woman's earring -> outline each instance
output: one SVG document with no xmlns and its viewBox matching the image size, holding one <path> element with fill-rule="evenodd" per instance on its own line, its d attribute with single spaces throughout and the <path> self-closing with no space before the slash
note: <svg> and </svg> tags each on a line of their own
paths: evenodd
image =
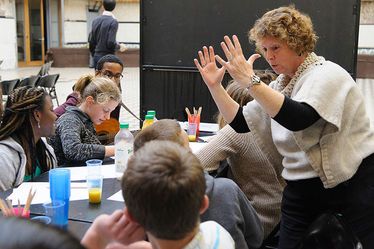
<svg viewBox="0 0 374 249">
<path fill-rule="evenodd" d="M 40 130 L 41 126 L 40 128 L 40 122 L 37 122 L 37 125 Z"/>
</svg>

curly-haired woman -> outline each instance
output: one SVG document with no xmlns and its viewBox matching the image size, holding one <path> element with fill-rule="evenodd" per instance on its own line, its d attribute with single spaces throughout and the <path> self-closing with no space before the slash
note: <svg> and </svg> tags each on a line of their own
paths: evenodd
<svg viewBox="0 0 374 249">
<path fill-rule="evenodd" d="M 251 56 L 247 62 L 244 56 L 238 38 L 233 35 L 233 41 L 226 35 L 221 45 L 228 62 L 216 55 L 212 47 L 204 47 L 203 52 L 199 51 L 200 64 L 196 59 L 195 63 L 226 121 L 238 132 L 250 132 L 261 149 L 276 166 L 280 159 L 283 166 L 282 176 L 288 182 L 283 192 L 279 249 L 296 248 L 307 228 L 322 213 L 330 211 L 341 213 L 347 223 L 362 242 L 364 248 L 374 248 L 374 207 L 374 133 L 370 125 L 363 98 L 360 91 L 348 72 L 338 65 L 318 56 L 313 52 L 316 44 L 317 38 L 310 18 L 291 6 L 271 10 L 263 15 L 249 32 L 250 38 L 275 72 L 280 76 L 268 86 L 260 81 L 259 77 L 254 74 L 253 63 L 261 55 L 257 54 Z M 254 100 L 241 109 L 237 103 L 229 97 L 220 83 L 226 70 L 241 85 L 248 88 Z M 216 66 L 215 59 L 221 64 L 221 69 Z"/>
</svg>

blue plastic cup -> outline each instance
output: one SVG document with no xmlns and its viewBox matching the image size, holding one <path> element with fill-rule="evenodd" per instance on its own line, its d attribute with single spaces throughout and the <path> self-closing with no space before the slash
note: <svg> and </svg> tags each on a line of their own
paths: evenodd
<svg viewBox="0 0 374 249">
<path fill-rule="evenodd" d="M 31 220 L 37 221 L 37 222 L 48 225 L 49 224 L 50 224 L 52 220 L 51 219 L 50 217 L 46 216 L 34 216 L 36 217 L 32 217 Z"/>
<path fill-rule="evenodd" d="M 66 169 L 57 168 L 49 171 L 50 192 L 51 201 L 52 200 L 62 200 L 69 199 L 70 197 L 70 170 Z"/>
<path fill-rule="evenodd" d="M 51 224 L 64 229 L 67 229 L 68 222 L 68 218 L 65 214 L 65 202 L 60 200 L 55 200 L 49 203 L 44 203 L 43 206 L 45 209 L 46 216 L 48 216 L 51 220 Z"/>
<path fill-rule="evenodd" d="M 62 201 L 65 202 L 63 215 L 65 220 L 67 221 L 69 212 L 70 187 L 70 170 L 66 169 L 57 168 L 49 171 L 50 193 L 50 195 L 52 202 L 58 201 Z"/>
</svg>

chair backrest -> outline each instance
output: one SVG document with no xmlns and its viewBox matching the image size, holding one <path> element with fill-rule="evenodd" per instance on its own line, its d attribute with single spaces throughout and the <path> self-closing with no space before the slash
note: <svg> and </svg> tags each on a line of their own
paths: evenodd
<svg viewBox="0 0 374 249">
<path fill-rule="evenodd" d="M 299 249 L 362 249 L 362 245 L 357 237 L 353 232 L 349 226 L 344 222 L 343 218 L 340 214 L 326 213 L 318 217 L 310 226 L 306 232 L 298 248 Z"/>
<path fill-rule="evenodd" d="M 17 84 L 16 88 L 20 87 L 27 86 L 35 87 L 37 84 L 40 78 L 40 76 L 38 75 L 34 76 L 31 76 L 23 79 L 18 83 L 20 84 Z"/>
<path fill-rule="evenodd" d="M 36 86 L 45 88 L 49 90 L 50 90 L 55 87 L 55 85 L 59 77 L 59 74 L 55 74 L 53 75 L 46 75 L 40 78 Z"/>
<path fill-rule="evenodd" d="M 2 91 L 3 95 L 9 95 L 9 93 L 13 91 L 15 87 L 19 82 L 19 79 L 15 79 L 13 80 L 9 80 L 3 81 L 0 83 L 2 88 Z"/>
</svg>

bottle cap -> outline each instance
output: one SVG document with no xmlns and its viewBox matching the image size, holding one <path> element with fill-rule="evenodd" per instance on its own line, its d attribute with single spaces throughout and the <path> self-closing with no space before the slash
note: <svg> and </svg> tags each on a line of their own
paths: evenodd
<svg viewBox="0 0 374 249">
<path fill-rule="evenodd" d="M 151 115 L 156 116 L 156 111 L 154 110 L 148 110 L 147 113 L 147 115 Z"/>
<path fill-rule="evenodd" d="M 146 114 L 145 119 L 148 120 L 152 119 L 153 120 L 154 119 L 154 115 L 147 115 Z"/>
<path fill-rule="evenodd" d="M 121 129 L 124 128 L 129 128 L 129 123 L 125 122 L 126 123 L 120 123 L 120 127 Z"/>
</svg>

